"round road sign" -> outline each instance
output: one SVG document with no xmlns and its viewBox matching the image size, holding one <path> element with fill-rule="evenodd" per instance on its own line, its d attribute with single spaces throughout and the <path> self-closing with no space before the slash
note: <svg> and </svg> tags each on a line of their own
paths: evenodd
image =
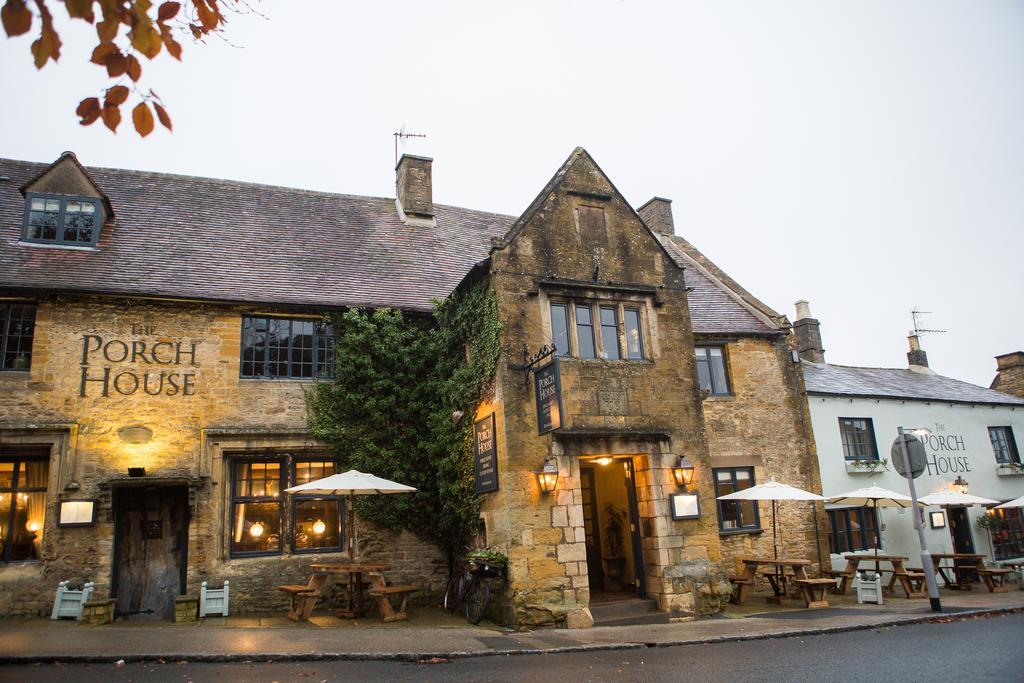
<svg viewBox="0 0 1024 683">
<path fill-rule="evenodd" d="M 926 452 L 923 444 L 915 435 L 906 433 L 901 436 L 906 443 L 907 450 L 909 455 L 911 474 L 914 479 L 918 478 L 924 471 L 926 467 Z M 900 475 L 906 476 L 906 468 L 899 436 L 892 443 L 891 456 L 894 467 Z"/>
</svg>

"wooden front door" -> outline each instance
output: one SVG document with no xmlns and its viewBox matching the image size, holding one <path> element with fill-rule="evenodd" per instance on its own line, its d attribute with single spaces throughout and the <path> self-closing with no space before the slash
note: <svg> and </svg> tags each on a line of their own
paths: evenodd
<svg viewBox="0 0 1024 683">
<path fill-rule="evenodd" d="M 975 548 L 966 507 L 951 507 L 947 509 L 950 532 L 955 553 L 971 554 L 975 553 Z"/>
<path fill-rule="evenodd" d="M 147 619 L 174 619 L 175 598 L 185 592 L 188 527 L 189 522 L 187 489 L 183 487 L 125 487 L 115 492 L 115 557 L 112 595 L 117 599 L 117 610 L 120 615 Z"/>
</svg>

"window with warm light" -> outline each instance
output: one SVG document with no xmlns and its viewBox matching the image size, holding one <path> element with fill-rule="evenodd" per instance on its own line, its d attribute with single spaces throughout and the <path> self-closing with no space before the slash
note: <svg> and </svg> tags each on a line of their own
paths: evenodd
<svg viewBox="0 0 1024 683">
<path fill-rule="evenodd" d="M 306 455 L 280 454 L 273 457 L 252 458 L 241 456 L 231 460 L 232 482 L 232 511 L 230 553 L 233 557 L 257 556 L 282 554 L 286 548 L 295 553 L 341 551 L 343 544 L 343 508 L 339 496 L 294 495 L 284 492 L 289 487 L 323 478 L 336 472 L 335 461 Z"/>
<path fill-rule="evenodd" d="M 646 359 L 641 309 L 639 305 L 617 302 L 582 303 L 565 301 L 550 303 L 551 341 L 555 344 L 558 356 L 585 359 L 600 359 L 612 361 Z"/>
<path fill-rule="evenodd" d="M 342 549 L 341 529 L 342 525 L 342 509 L 339 496 L 292 495 L 292 548 L 294 552 L 321 552 Z M 336 474 L 335 462 L 325 460 L 295 462 L 292 486 L 306 483 Z"/>
<path fill-rule="evenodd" d="M 32 457 L 0 456 L 0 563 L 22 562 L 40 559 L 45 522 L 47 481 L 48 477 L 48 458 L 44 456 Z"/>
</svg>

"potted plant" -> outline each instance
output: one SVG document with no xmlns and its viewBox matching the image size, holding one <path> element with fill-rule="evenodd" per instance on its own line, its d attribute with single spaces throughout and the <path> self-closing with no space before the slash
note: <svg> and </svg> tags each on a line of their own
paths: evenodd
<svg viewBox="0 0 1024 683">
<path fill-rule="evenodd" d="M 888 461 L 885 459 L 856 459 L 846 461 L 846 469 L 848 473 L 868 473 L 873 474 L 882 471 L 888 471 Z"/>
<path fill-rule="evenodd" d="M 604 506 L 603 542 L 605 577 L 610 586 L 606 586 L 606 589 L 619 589 L 626 564 L 626 558 L 624 552 L 624 539 L 627 522 L 626 511 L 609 503 Z"/>
<path fill-rule="evenodd" d="M 507 565 L 507 557 L 502 553 L 488 549 L 482 549 L 470 552 L 467 556 L 467 561 L 471 564 L 469 571 L 475 575 L 486 577 L 495 577 L 504 575 Z"/>
<path fill-rule="evenodd" d="M 1024 464 L 1013 462 L 1001 463 L 997 464 L 996 472 L 998 476 L 1013 476 L 1024 475 Z"/>
</svg>

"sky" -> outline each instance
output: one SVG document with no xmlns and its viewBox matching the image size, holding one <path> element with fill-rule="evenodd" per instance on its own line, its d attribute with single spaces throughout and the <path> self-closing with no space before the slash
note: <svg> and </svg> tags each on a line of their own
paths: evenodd
<svg viewBox="0 0 1024 683">
<path fill-rule="evenodd" d="M 68 20 L 53 0 L 64 46 L 60 63 L 35 71 L 29 50 L 32 37 L 0 38 L 0 90 L 8 95 L 0 111 L 0 157 L 47 162 L 72 149 L 84 164 L 217 177 L 353 194 L 394 196 L 394 132 L 403 128 L 429 137 L 407 143 L 402 151 L 434 157 L 434 202 L 519 215 L 576 146 L 585 146 L 634 207 L 657 195 L 672 199 L 676 230 L 764 302 L 793 319 L 795 300 L 808 299 L 821 328 L 829 363 L 905 368 L 912 307 L 929 312 L 923 326 L 948 331 L 921 339 L 935 371 L 987 387 L 994 375 L 996 355 L 1024 349 L 1024 3 L 1017 0 L 930 0 L 654 2 L 588 0 L 433 2 L 255 1 L 261 15 L 230 16 L 227 37 L 196 46 L 183 36 L 183 63 L 164 54 L 143 65 L 143 85 L 160 93 L 174 121 L 173 135 L 161 129 L 141 140 L 126 121 L 116 136 L 98 124 L 81 128 L 73 112 L 79 100 L 108 86 L 103 69 L 88 63 L 93 27 Z"/>
</svg>

